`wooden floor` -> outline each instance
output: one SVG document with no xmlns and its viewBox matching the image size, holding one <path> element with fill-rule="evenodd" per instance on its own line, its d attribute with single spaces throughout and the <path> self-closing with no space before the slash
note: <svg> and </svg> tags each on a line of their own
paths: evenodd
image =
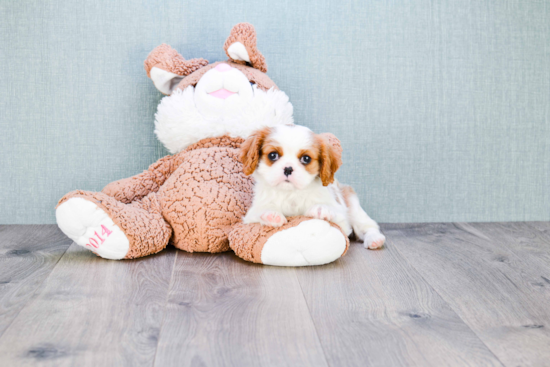
<svg viewBox="0 0 550 367">
<path fill-rule="evenodd" d="M 104 260 L 73 244 L 54 225 L 32 226 L 0 226 L 0 366 L 272 366 L 550 366 L 550 223 L 527 223 L 441 224 L 393 224 L 381 226 L 389 241 L 381 251 L 368 251 L 355 242 L 345 257 L 330 265 L 310 268 L 279 268 L 246 263 L 232 254 L 190 254 L 172 249 L 144 259 L 120 262 Z"/>
</svg>

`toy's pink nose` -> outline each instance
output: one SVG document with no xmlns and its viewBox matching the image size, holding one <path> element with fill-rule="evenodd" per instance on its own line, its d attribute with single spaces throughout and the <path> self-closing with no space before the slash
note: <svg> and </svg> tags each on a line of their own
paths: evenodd
<svg viewBox="0 0 550 367">
<path fill-rule="evenodd" d="M 214 68 L 220 72 L 224 72 L 228 71 L 232 69 L 232 67 L 225 63 L 222 63 L 218 65 Z"/>
</svg>

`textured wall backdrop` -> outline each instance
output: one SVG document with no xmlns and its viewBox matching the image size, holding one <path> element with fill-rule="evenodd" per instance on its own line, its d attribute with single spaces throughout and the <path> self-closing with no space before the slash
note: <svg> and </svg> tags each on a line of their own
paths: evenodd
<svg viewBox="0 0 550 367">
<path fill-rule="evenodd" d="M 0 1 L 0 163 L 1 223 L 54 223 L 54 205 L 63 194 L 74 189 L 99 190 L 108 182 L 138 173 L 167 153 L 153 135 L 153 115 L 161 97 L 145 74 L 142 63 L 148 52 L 163 41 L 172 45 L 187 58 L 202 57 L 212 62 L 225 59 L 222 46 L 233 24 L 246 21 L 256 25 L 259 48 L 267 58 L 271 78 L 289 95 L 295 108 L 295 121 L 319 132 L 332 131 L 345 144 L 344 163 L 338 178 L 355 186 L 370 215 L 382 222 L 550 220 L 550 3 L 544 0 L 339 1 L 325 0 L 303 1 L 136 1 L 131 0 L 41 1 Z"/>
</svg>

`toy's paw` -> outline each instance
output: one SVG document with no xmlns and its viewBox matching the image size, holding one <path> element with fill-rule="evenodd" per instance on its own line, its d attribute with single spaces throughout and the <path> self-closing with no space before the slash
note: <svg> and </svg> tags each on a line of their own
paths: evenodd
<svg viewBox="0 0 550 367">
<path fill-rule="evenodd" d="M 332 221 L 334 218 L 334 214 L 330 208 L 324 205 L 315 205 L 308 210 L 305 215 L 314 218 L 328 221 Z"/>
<path fill-rule="evenodd" d="M 348 241 L 345 235 L 338 229 L 327 221 L 316 219 L 310 219 L 300 223 L 296 226 L 281 230 L 273 235 L 268 239 L 263 247 L 261 254 L 261 262 L 266 265 L 289 266 L 306 266 L 327 264 L 334 261 L 342 256 L 346 250 Z"/>
<path fill-rule="evenodd" d="M 384 244 L 386 239 L 384 235 L 377 229 L 370 229 L 370 230 L 366 232 L 363 239 L 364 243 L 364 247 L 370 249 L 376 249 L 381 248 Z"/>
<path fill-rule="evenodd" d="M 229 245 L 236 255 L 247 261 L 268 265 L 283 266 L 309 266 L 326 264 L 334 261 L 344 255 L 349 245 L 349 240 L 336 224 L 324 220 L 312 219 L 304 216 L 288 217 L 288 223 L 278 228 L 263 226 L 258 223 L 237 223 L 229 234 Z"/>
<path fill-rule="evenodd" d="M 123 259 L 129 251 L 129 241 L 124 233 L 112 220 L 105 212 L 91 201 L 78 197 L 73 197 L 59 205 L 56 211 L 57 222 L 60 229 L 71 239 L 77 244 L 89 250 L 106 259 Z"/>
<path fill-rule="evenodd" d="M 279 227 L 287 223 L 287 219 L 286 218 L 282 213 L 275 211 L 265 211 L 260 217 L 260 223 L 263 225 L 268 225 L 274 227 Z"/>
</svg>

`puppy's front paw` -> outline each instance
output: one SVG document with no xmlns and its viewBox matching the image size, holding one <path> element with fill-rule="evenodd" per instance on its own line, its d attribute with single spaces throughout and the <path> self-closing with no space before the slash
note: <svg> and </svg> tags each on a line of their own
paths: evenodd
<svg viewBox="0 0 550 367">
<path fill-rule="evenodd" d="M 386 239 L 384 235 L 377 229 L 371 229 L 365 233 L 364 240 L 364 247 L 370 249 L 376 249 L 381 248 L 384 244 Z"/>
<path fill-rule="evenodd" d="M 276 211 L 265 211 L 260 217 L 260 223 L 263 225 L 267 225 L 275 227 L 279 227 L 288 222 L 287 221 L 286 217 L 281 213 Z"/>
<path fill-rule="evenodd" d="M 308 210 L 305 215 L 314 218 L 329 221 L 333 220 L 334 216 L 334 214 L 330 208 L 324 205 L 315 205 Z"/>
</svg>

